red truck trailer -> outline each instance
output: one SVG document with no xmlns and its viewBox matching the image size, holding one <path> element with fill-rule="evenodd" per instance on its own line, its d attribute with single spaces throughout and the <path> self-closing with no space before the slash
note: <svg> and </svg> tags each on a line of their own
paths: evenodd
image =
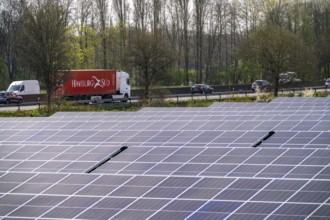
<svg viewBox="0 0 330 220">
<path fill-rule="evenodd" d="M 130 98 L 130 85 L 129 74 L 125 72 L 118 70 L 71 70 L 66 73 L 65 77 L 65 81 L 62 87 L 59 88 L 55 94 L 63 96 L 69 99 L 89 99 L 93 96 L 100 96 L 104 99 L 112 99 L 116 98 L 121 99 L 126 99 Z"/>
</svg>

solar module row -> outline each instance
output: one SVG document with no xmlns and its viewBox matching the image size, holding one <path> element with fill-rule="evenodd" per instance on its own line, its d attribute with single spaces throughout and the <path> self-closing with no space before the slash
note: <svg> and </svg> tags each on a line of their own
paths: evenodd
<svg viewBox="0 0 330 220">
<path fill-rule="evenodd" d="M 286 217 L 290 219 L 301 219 L 311 216 L 315 218 L 329 217 L 329 181 L 302 180 L 288 179 L 284 180 L 280 179 L 223 178 L 159 176 L 121 175 L 90 175 L 68 174 L 7 173 L 0 177 L 1 186 L 6 183 L 8 193 L 4 194 L 0 201 L 1 213 L 7 217 L 44 218 L 110 219 L 167 219 L 171 217 L 175 219 L 183 219 L 189 217 L 189 219 L 241 219 L 245 215 L 244 219 L 263 219 L 267 217 L 274 219 L 282 219 Z"/>
<path fill-rule="evenodd" d="M 11 130 L 5 131 L 6 135 L 1 135 L 2 143 L 11 145 L 16 144 L 24 145 L 29 144 L 58 145 L 90 145 L 94 146 L 98 145 L 103 146 L 113 145 L 118 146 L 122 145 L 141 146 L 195 146 L 222 147 L 251 147 L 269 132 L 264 132 L 272 127 L 264 126 L 264 130 L 245 131 L 237 129 L 219 130 L 159 130 L 102 130 L 40 130 Z M 329 143 L 330 131 L 296 131 L 295 129 L 285 131 L 282 125 L 283 130 L 277 131 L 273 136 L 263 143 L 263 147 L 298 148 L 329 148 Z M 323 124 L 314 127 L 315 130 L 322 130 Z M 301 130 L 305 130 L 306 126 L 300 124 L 298 126 Z M 327 127 L 326 122 L 323 127 Z"/>
<path fill-rule="evenodd" d="M 307 179 L 311 178 L 320 179 L 329 179 L 330 150 L 326 149 L 297 149 L 263 148 L 234 148 L 174 147 L 129 147 L 127 150 L 114 158 L 95 171 L 96 173 L 111 174 L 121 174 L 172 175 L 199 176 L 207 176 L 222 177 L 226 176 L 245 177 L 284 178 L 296 178 Z M 0 170 L 6 172 L 10 171 L 72 173 L 83 173 L 106 156 L 111 154 L 119 149 L 116 147 L 66 146 L 26 146 L 13 152 L 8 151 L 7 156 L 5 150 L 2 155 Z M 9 148 L 14 148 L 15 146 L 6 145 Z"/>
<path fill-rule="evenodd" d="M 0 216 L 4 219 L 155 219 L 324 219 L 330 218 L 330 98 L 278 98 L 270 103 L 216 103 L 207 108 L 145 108 L 137 112 L 83 112 L 79 113 L 67 112 L 58 113 L 48 118 L 6 118 L 0 120 Z M 276 132 L 257 147 L 252 147 L 271 131 Z M 96 168 L 90 173 L 86 173 L 101 161 L 114 154 L 112 158 Z M 123 152 L 115 153 L 123 146 L 127 146 Z"/>
<path fill-rule="evenodd" d="M 178 133 L 185 132 L 205 132 L 216 132 L 221 133 L 230 131 L 234 131 L 243 133 L 249 131 L 266 133 L 272 130 L 277 131 L 290 131 L 294 132 L 311 131 L 318 131 L 325 132 L 330 131 L 329 125 L 329 121 L 297 121 L 283 120 L 269 121 L 253 120 L 249 121 L 245 120 L 239 121 L 232 121 L 219 120 L 205 121 L 177 121 L 173 122 L 169 121 L 142 122 L 131 122 L 117 123 L 111 122 L 111 124 L 103 121 L 97 125 L 88 123 L 76 125 L 76 123 L 48 123 L 48 126 L 38 128 L 11 128 L 4 125 L 1 130 L 0 137 L 3 141 L 31 141 L 39 137 L 44 139 L 37 141 L 44 141 L 47 139 L 58 136 L 67 136 L 63 141 L 73 136 L 87 134 L 88 136 L 83 136 L 85 140 L 89 137 L 93 137 L 93 135 L 102 136 L 102 133 L 108 133 L 112 136 L 122 131 L 128 132 L 132 132 L 131 137 L 140 132 L 149 133 L 151 138 L 152 136 L 160 131 L 174 132 Z"/>
</svg>

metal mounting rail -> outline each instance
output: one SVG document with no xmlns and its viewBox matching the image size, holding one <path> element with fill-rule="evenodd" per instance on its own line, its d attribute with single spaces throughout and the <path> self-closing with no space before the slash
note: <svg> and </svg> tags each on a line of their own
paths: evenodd
<svg viewBox="0 0 330 220">
<path fill-rule="evenodd" d="M 126 146 L 124 146 L 122 147 L 111 154 L 103 159 L 99 162 L 85 171 L 85 173 L 90 173 L 92 172 L 101 166 L 105 163 L 107 162 L 116 156 L 121 153 L 129 147 Z"/>
<path fill-rule="evenodd" d="M 260 145 L 269 138 L 276 133 L 274 132 L 276 131 L 270 131 L 268 134 L 259 141 L 252 146 L 253 147 L 258 147 Z"/>
</svg>

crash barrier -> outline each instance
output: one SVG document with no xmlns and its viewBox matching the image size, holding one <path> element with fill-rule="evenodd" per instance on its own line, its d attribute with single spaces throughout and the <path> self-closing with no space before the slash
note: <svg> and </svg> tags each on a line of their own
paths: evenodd
<svg viewBox="0 0 330 220">
<path fill-rule="evenodd" d="M 150 96 L 148 100 L 157 100 L 161 99 L 168 100 L 176 100 L 177 102 L 189 99 L 193 100 L 202 99 L 220 99 L 240 96 L 247 96 L 256 94 L 251 90 L 236 90 L 234 87 L 233 91 L 220 92 L 206 93 L 201 94 L 197 93 L 193 94 L 188 93 L 184 94 L 172 94 L 161 97 L 154 96 Z M 0 104 L 0 107 L 8 107 L 17 106 L 19 111 L 21 106 L 25 106 L 36 105 L 40 108 L 41 106 L 46 104 L 46 94 L 40 94 L 38 95 L 33 95 L 23 96 L 23 103 L 15 103 L 7 105 L 3 104 Z M 133 96 L 127 99 L 122 98 L 110 99 L 101 99 L 75 100 L 71 101 L 81 104 L 86 104 L 99 105 L 105 103 L 126 103 L 130 104 L 138 102 L 142 99 L 138 96 Z M 315 91 L 322 90 L 327 91 L 328 88 L 324 86 L 316 86 L 314 87 L 300 87 L 283 89 L 279 89 L 279 94 L 289 92 L 294 92 L 292 93 L 299 92 L 309 90 Z"/>
</svg>

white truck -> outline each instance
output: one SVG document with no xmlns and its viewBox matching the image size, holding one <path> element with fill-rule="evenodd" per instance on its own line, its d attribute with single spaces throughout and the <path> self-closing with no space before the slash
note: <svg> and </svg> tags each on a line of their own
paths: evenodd
<svg viewBox="0 0 330 220">
<path fill-rule="evenodd" d="M 39 81 L 37 80 L 24 80 L 20 81 L 13 81 L 9 86 L 7 90 L 9 92 L 13 92 L 17 95 L 25 95 L 40 94 L 40 88 Z"/>
<path fill-rule="evenodd" d="M 297 77 L 297 73 L 293 72 L 288 72 L 284 73 L 280 73 L 279 76 L 279 82 L 282 83 L 297 83 L 302 82 L 302 80 L 298 78 Z"/>
</svg>

